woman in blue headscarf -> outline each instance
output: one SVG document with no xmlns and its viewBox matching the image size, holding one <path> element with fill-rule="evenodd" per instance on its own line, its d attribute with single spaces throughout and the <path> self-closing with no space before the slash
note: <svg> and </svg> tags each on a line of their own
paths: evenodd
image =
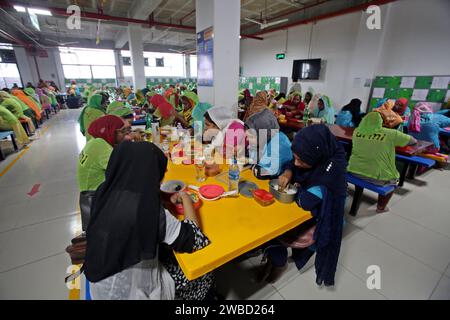
<svg viewBox="0 0 450 320">
<path fill-rule="evenodd" d="M 334 124 L 335 120 L 335 112 L 330 100 L 328 96 L 322 95 L 319 99 L 313 111 L 313 117 L 323 119 L 325 123 L 330 124 Z"/>
<path fill-rule="evenodd" d="M 362 119 L 361 112 L 360 108 L 362 103 L 360 99 L 355 98 L 350 101 L 350 103 L 344 106 L 339 113 L 336 119 L 336 124 L 345 127 L 358 127 Z"/>
<path fill-rule="evenodd" d="M 287 267 L 287 247 L 282 243 L 305 243 L 292 249 L 292 257 L 299 270 L 303 267 L 315 252 L 316 283 L 320 285 L 333 286 L 341 242 L 344 214 L 344 209 L 347 190 L 346 175 L 347 162 L 345 156 L 345 152 L 326 125 L 313 125 L 303 129 L 296 134 L 292 146 L 294 158 L 291 168 L 285 171 L 279 178 L 280 187 L 285 188 L 289 182 L 299 184 L 296 200 L 297 204 L 305 210 L 311 211 L 313 218 L 307 222 L 309 228 L 306 233 L 313 234 L 310 241 L 302 239 L 303 224 L 289 232 L 278 240 L 272 241 L 266 250 L 269 260 L 262 273 L 260 279 L 272 283 L 276 281 Z"/>
</svg>

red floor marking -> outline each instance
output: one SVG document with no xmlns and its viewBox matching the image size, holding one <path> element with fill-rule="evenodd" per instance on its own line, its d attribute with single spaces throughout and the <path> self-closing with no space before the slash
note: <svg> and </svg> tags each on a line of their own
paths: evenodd
<svg viewBox="0 0 450 320">
<path fill-rule="evenodd" d="M 31 197 L 37 193 L 39 192 L 40 184 L 35 184 L 32 188 L 30 192 L 26 194 L 28 194 Z"/>
</svg>

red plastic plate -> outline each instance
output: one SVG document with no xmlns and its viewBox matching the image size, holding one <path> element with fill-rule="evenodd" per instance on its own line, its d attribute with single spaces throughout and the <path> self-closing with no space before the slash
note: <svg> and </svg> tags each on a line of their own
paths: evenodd
<svg viewBox="0 0 450 320">
<path fill-rule="evenodd" d="M 201 187 L 200 187 L 199 191 L 202 196 L 207 199 L 212 199 L 220 196 L 225 192 L 224 188 L 218 185 L 205 185 Z"/>
</svg>

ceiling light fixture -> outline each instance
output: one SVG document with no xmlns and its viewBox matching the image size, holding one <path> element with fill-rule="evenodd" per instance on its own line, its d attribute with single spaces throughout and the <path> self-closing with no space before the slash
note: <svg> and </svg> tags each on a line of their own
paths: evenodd
<svg viewBox="0 0 450 320">
<path fill-rule="evenodd" d="M 14 8 L 17 12 L 21 12 L 25 13 L 26 12 L 26 8 L 22 6 L 15 5 L 13 6 Z"/>
<path fill-rule="evenodd" d="M 37 15 L 53 16 L 52 15 L 52 14 L 49 10 L 33 8 L 28 8 L 28 12 L 33 13 Z"/>
</svg>

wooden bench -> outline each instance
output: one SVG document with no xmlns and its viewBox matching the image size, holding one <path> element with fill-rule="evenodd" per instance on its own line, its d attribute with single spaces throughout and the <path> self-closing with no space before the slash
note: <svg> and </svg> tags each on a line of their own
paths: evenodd
<svg viewBox="0 0 450 320">
<path fill-rule="evenodd" d="M 396 156 L 396 160 L 403 163 L 403 166 L 401 171 L 400 172 L 400 177 L 398 186 L 403 186 L 408 170 L 410 167 L 412 168 L 410 172 L 411 173 L 408 178 L 413 179 L 418 166 L 422 166 L 428 168 L 432 167 L 435 165 L 436 161 L 432 159 L 426 158 L 419 156 L 405 156 L 397 154 Z"/>
<path fill-rule="evenodd" d="M 0 131 L 0 140 L 2 140 L 8 137 L 9 136 L 11 136 L 11 140 L 15 151 L 19 150 L 15 139 L 14 132 L 12 131 Z M 1 149 L 1 144 L 0 147 L 0 160 L 4 160 L 5 158 L 3 151 Z"/>
<path fill-rule="evenodd" d="M 393 192 L 397 186 L 395 185 L 379 186 L 362 179 L 355 176 L 350 173 L 347 173 L 347 182 L 355 186 L 355 191 L 351 208 L 349 215 L 356 216 L 361 200 L 364 189 L 367 189 L 384 196 Z"/>
</svg>

